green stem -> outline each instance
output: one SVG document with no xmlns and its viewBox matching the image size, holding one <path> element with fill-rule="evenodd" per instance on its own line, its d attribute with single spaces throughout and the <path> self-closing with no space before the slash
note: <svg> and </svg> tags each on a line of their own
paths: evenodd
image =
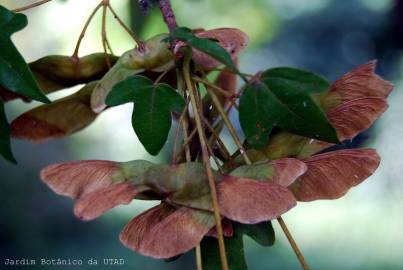
<svg viewBox="0 0 403 270">
<path fill-rule="evenodd" d="M 198 103 L 196 99 L 196 92 L 195 85 L 191 78 L 190 67 L 191 53 L 187 52 L 185 56 L 184 61 L 183 71 L 186 84 L 188 89 L 194 115 L 199 137 L 200 142 L 203 161 L 206 171 L 208 179 L 214 212 L 214 216 L 216 224 L 218 242 L 219 246 L 219 250 L 222 267 L 222 270 L 228 270 L 228 263 L 226 255 L 221 218 L 216 187 L 215 181 L 212 169 L 210 164 L 210 160 L 208 150 L 206 144 L 206 140 L 202 123 L 199 112 Z"/>
</svg>

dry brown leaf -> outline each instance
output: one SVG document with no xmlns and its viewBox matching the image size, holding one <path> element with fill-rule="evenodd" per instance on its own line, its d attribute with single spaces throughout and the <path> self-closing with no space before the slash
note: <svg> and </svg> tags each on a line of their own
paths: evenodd
<svg viewBox="0 0 403 270">
<path fill-rule="evenodd" d="M 170 258 L 186 252 L 190 250 L 196 246 L 214 225 L 214 219 L 212 214 L 205 212 L 183 207 L 176 209 L 164 204 L 152 208 L 131 220 L 120 234 L 120 240 L 125 246 L 143 255 L 158 258 Z"/>
<path fill-rule="evenodd" d="M 386 98 L 392 90 L 393 85 L 375 74 L 376 61 L 371 61 L 354 69 L 343 76 L 334 83 L 329 90 L 322 98 L 321 103 L 325 110 L 330 121 L 335 128 L 340 140 L 350 139 L 369 128 L 378 117 L 386 110 L 387 106 Z"/>
<path fill-rule="evenodd" d="M 313 156 L 303 160 L 306 164 L 308 168 L 307 172 L 289 187 L 299 201 L 310 201 L 322 199 L 336 199 L 343 196 L 350 188 L 359 184 L 372 175 L 379 165 L 380 158 L 374 149 L 349 149 L 347 150 L 340 150 Z"/>
<path fill-rule="evenodd" d="M 49 104 L 45 104 L 28 111 L 16 118 L 11 124 L 11 134 L 13 138 L 27 139 L 34 142 L 40 142 L 44 140 L 66 136 L 78 131 L 86 127 L 94 121 L 97 116 L 92 110 L 89 104 L 91 94 L 96 84 L 95 82 L 86 86 L 73 95 L 60 99 Z"/>
<path fill-rule="evenodd" d="M 244 178 L 239 178 L 231 176 L 227 176 L 223 181 L 219 183 L 217 187 L 220 210 L 222 215 L 232 220 L 247 224 L 253 224 L 277 218 L 278 217 L 289 210 L 296 205 L 295 197 L 286 188 L 268 181 L 260 181 Z"/>
</svg>

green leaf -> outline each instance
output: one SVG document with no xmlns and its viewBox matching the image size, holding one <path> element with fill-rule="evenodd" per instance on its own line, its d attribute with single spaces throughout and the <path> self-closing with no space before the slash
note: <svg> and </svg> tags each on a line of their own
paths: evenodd
<svg viewBox="0 0 403 270">
<path fill-rule="evenodd" d="M 296 134 L 324 141 L 335 143 L 339 142 L 335 130 L 326 117 L 324 113 L 309 94 L 324 88 L 324 82 L 322 81 L 319 88 L 310 87 L 307 78 L 302 79 L 300 70 L 294 73 L 287 69 L 287 76 L 284 76 L 284 69 L 282 72 L 269 70 L 261 74 L 260 78 L 250 83 L 246 88 L 240 99 L 240 111 L 239 113 L 240 123 L 248 141 L 254 148 L 263 148 L 267 142 L 272 129 L 276 126 Z M 313 76 L 315 83 L 319 79 Z M 316 84 L 312 81 L 311 86 Z"/>
<path fill-rule="evenodd" d="M 137 75 L 139 76 L 132 76 L 127 79 L 120 82 L 116 84 L 106 98 L 105 103 L 109 106 L 116 106 L 131 102 L 134 102 L 136 95 L 136 91 L 149 91 L 153 86 L 153 82 L 148 78 L 143 76 Z M 134 90 L 134 86 L 135 88 L 137 90 Z"/>
<path fill-rule="evenodd" d="M 270 221 L 267 221 L 256 224 L 244 224 L 238 223 L 235 225 L 239 228 L 239 232 L 248 236 L 258 243 L 259 244 L 263 246 L 271 246 L 274 244 L 275 240 L 275 234 L 274 230 Z"/>
<path fill-rule="evenodd" d="M 238 227 L 234 225 L 234 232 L 233 236 L 229 238 L 225 238 L 225 244 L 229 269 L 232 270 L 246 270 L 248 269 L 244 252 L 244 249 L 242 233 Z M 218 243 L 216 238 L 210 237 L 205 237 L 201 243 L 203 270 L 221 270 L 221 262 L 218 247 Z"/>
<path fill-rule="evenodd" d="M 235 73 L 241 74 L 240 73 L 236 66 L 233 62 L 228 52 L 223 48 L 215 41 L 208 39 L 199 38 L 195 36 L 189 28 L 183 27 L 177 27 L 171 34 L 172 38 L 180 40 L 185 42 L 189 45 L 205 53 L 224 64 L 228 67 Z"/>
<path fill-rule="evenodd" d="M 171 112 L 181 113 L 185 105 L 184 99 L 170 86 L 166 84 L 155 84 L 149 79 L 143 76 L 137 75 L 128 78 L 115 85 L 107 97 L 106 102 L 109 106 L 114 106 L 129 102 L 135 102 L 132 119 L 133 127 L 139 139 L 149 153 L 153 155 L 157 155 L 165 143 L 171 126 Z"/>
<path fill-rule="evenodd" d="M 270 117 L 270 109 L 276 105 L 275 98 L 273 95 L 263 83 L 258 82 L 254 82 L 246 88 L 240 99 L 239 112 L 239 118 L 241 126 L 249 143 L 256 148 L 260 148 L 264 147 L 275 124 L 273 117 Z M 273 114 L 278 112 L 273 110 Z"/>
<path fill-rule="evenodd" d="M 320 93 L 326 90 L 330 87 L 330 83 L 324 78 L 314 73 L 300 69 L 287 67 L 280 67 L 276 68 L 270 69 L 264 72 L 265 81 L 269 83 L 270 87 L 284 89 L 290 88 L 297 89 L 302 92 L 309 93 Z"/>
<path fill-rule="evenodd" d="M 32 99 L 43 102 L 48 103 L 50 102 L 46 96 L 42 93 L 37 84 L 33 75 L 25 61 L 11 40 L 11 35 L 16 32 L 24 28 L 28 23 L 25 15 L 13 13 L 0 5 L 0 83 L 3 87 Z"/>
<path fill-rule="evenodd" d="M 16 161 L 13 155 L 11 150 L 10 139 L 10 128 L 8 123 L 7 120 L 4 109 L 4 105 L 2 101 L 0 99 L 0 154 L 6 159 L 11 162 L 16 164 Z"/>
</svg>

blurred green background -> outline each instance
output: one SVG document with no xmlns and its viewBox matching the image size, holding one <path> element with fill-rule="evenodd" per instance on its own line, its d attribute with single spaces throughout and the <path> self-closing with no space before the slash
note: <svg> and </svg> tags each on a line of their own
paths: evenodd
<svg viewBox="0 0 403 270">
<path fill-rule="evenodd" d="M 241 70 L 250 73 L 266 68 L 278 66 L 292 66 L 304 68 L 320 73 L 334 80 L 352 68 L 375 58 L 379 59 L 378 73 L 394 83 L 396 88 L 389 99 L 390 108 L 371 129 L 347 144 L 354 147 L 361 146 L 376 148 L 382 157 L 381 166 L 372 177 L 339 200 L 301 203 L 284 217 L 312 269 L 403 269 L 403 164 L 401 156 L 403 152 L 403 95 L 402 90 L 403 68 L 403 1 L 380 0 L 172 0 L 179 24 L 195 28 L 237 27 L 248 33 L 251 39 L 250 47 L 241 57 Z M 118 240 L 118 233 L 132 217 L 156 203 L 135 201 L 130 205 L 117 208 L 93 222 L 81 222 L 72 215 L 72 200 L 56 195 L 40 182 L 39 170 L 50 163 L 80 159 L 104 159 L 122 161 L 143 158 L 159 162 L 167 162 L 172 146 L 167 145 L 160 156 L 152 157 L 147 154 L 133 133 L 131 126 L 131 104 L 111 109 L 102 115 L 88 128 L 68 138 L 37 144 L 14 140 L 12 144 L 19 166 L 14 166 L 0 159 L 0 261 L 11 259 L 69 258 L 87 260 L 91 258 L 98 259 L 101 265 L 103 258 L 124 258 L 125 266 L 83 266 L 79 269 L 194 269 L 194 259 L 192 253 L 174 262 L 168 263 L 140 256 L 123 247 Z M 12 38 L 28 62 L 50 54 L 71 54 L 84 22 L 99 0 L 55 0 L 48 4 L 26 12 L 30 25 Z M 278 225 L 274 222 L 277 240 L 274 247 L 264 249 L 248 239 L 245 248 L 250 269 L 299 269 L 298 263 Z M 136 1 L 110 0 L 120 16 L 144 38 L 166 31 L 158 10 L 154 8 L 147 17 L 141 13 Z M 108 35 L 115 53 L 119 54 L 133 47 L 132 41 L 110 15 L 108 21 Z M 100 12 L 91 25 L 80 52 L 81 55 L 102 50 L 100 32 Z M 37 103 L 26 104 L 13 100 L 6 107 L 10 121 Z M 0 4 L 11 9 L 33 2 L 29 1 L 0 0 Z M 75 88 L 50 95 L 52 99 L 74 92 Z M 53 269 L 58 267 L 37 267 L 30 268 Z M 11 269 L 25 269 L 20 266 Z M 1 264 L 0 269 L 8 269 Z"/>
</svg>

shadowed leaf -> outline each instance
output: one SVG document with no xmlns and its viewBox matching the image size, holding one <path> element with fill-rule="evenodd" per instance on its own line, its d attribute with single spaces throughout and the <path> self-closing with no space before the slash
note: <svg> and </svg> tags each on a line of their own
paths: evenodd
<svg viewBox="0 0 403 270">
<path fill-rule="evenodd" d="M 270 69 L 264 72 L 264 78 L 269 87 L 281 89 L 285 89 L 290 88 L 297 89 L 302 92 L 311 94 L 316 93 L 320 93 L 328 89 L 330 86 L 329 82 L 324 78 L 312 72 L 296 68 L 286 67 L 280 67 L 276 68 Z"/>
<path fill-rule="evenodd" d="M 260 78 L 254 81 L 248 85 L 240 99 L 239 114 L 240 123 L 249 143 L 255 148 L 261 149 L 267 144 L 272 128 L 276 126 L 296 134 L 331 142 L 338 142 L 335 130 L 328 121 L 325 115 L 321 109 L 314 101 L 310 95 L 312 91 L 318 91 L 318 88 L 309 88 L 306 81 L 300 81 L 300 78 L 291 78 L 289 75 L 286 79 L 278 72 L 273 72 L 273 70 L 267 70 L 261 74 Z M 318 83 L 314 80 L 312 84 Z"/>
<path fill-rule="evenodd" d="M 5 103 L 12 100 L 17 99 L 21 99 L 25 102 L 29 102 L 32 100 L 28 98 L 23 96 L 23 95 L 16 93 L 13 92 L 6 89 L 0 85 L 0 99 L 2 99 L 4 103 Z"/>
<path fill-rule="evenodd" d="M 303 160 L 306 164 L 308 168 L 307 172 L 291 185 L 290 188 L 298 201 L 311 201 L 321 199 L 336 199 L 342 196 L 351 188 L 359 184 L 373 174 L 379 165 L 380 159 L 375 150 L 369 149 L 355 149 L 353 150 L 340 150 L 313 156 Z"/>
<path fill-rule="evenodd" d="M 236 226 L 242 234 L 249 236 L 251 238 L 259 244 L 263 246 L 270 246 L 274 245 L 275 239 L 275 233 L 271 222 L 270 221 L 266 221 L 256 224 L 245 224 L 237 223 Z"/>
<path fill-rule="evenodd" d="M 149 153 L 153 155 L 157 155 L 166 142 L 171 125 L 172 120 L 171 113 L 174 112 L 181 113 L 185 105 L 183 97 L 176 92 L 172 87 L 166 84 L 159 84 L 155 85 L 149 78 L 137 75 L 128 78 L 114 86 L 107 98 L 107 104 L 112 106 L 122 104 L 130 101 L 135 103 L 134 106 L 132 120 L 133 127 L 139 139 Z"/>
<path fill-rule="evenodd" d="M 186 252 L 190 250 L 200 242 L 205 234 L 214 226 L 214 218 L 210 213 L 183 207 L 176 209 L 164 204 L 154 207 L 131 220 L 120 234 L 120 240 L 125 246 L 143 255 L 158 258 L 170 258 Z"/>
<path fill-rule="evenodd" d="M 242 236 L 242 232 L 239 231 L 239 228 L 235 227 L 234 234 L 232 237 L 224 239 L 225 243 L 227 257 L 229 269 L 234 270 L 246 270 L 248 269 L 244 252 L 244 248 Z M 211 237 L 205 237 L 201 243 L 202 260 L 203 270 L 220 270 L 222 269 L 219 251 L 218 248 L 218 243 L 216 239 Z"/>
<path fill-rule="evenodd" d="M 374 73 L 376 61 L 371 61 L 352 70 L 335 82 L 327 92 L 314 91 L 314 97 L 326 113 L 330 123 L 335 127 L 339 140 L 351 139 L 371 126 L 376 119 L 388 108 L 386 98 L 391 91 L 393 86 L 390 82 L 384 80 Z M 305 158 L 333 145 L 333 144 L 282 131 L 271 136 L 268 143 L 258 152 L 254 151 L 249 154 L 254 161 L 261 160 L 265 158 L 274 159 L 288 157 Z"/>
<path fill-rule="evenodd" d="M 41 91 L 38 86 L 33 75 L 21 54 L 19 52 L 11 40 L 11 35 L 25 28 L 28 23 L 26 15 L 18 14 L 12 12 L 0 5 L 0 81 L 0 85 L 11 91 L 24 96 L 41 102 L 47 103 L 51 102 L 47 98 Z"/>
<path fill-rule="evenodd" d="M 31 141 L 38 142 L 48 139 L 66 136 L 78 131 L 86 127 L 94 121 L 97 116 L 91 109 L 89 103 L 91 95 L 96 83 L 96 82 L 89 84 L 74 94 L 58 100 L 50 104 L 42 105 L 26 112 L 14 120 L 11 124 L 11 130 L 12 137 L 31 140 Z"/>
</svg>

